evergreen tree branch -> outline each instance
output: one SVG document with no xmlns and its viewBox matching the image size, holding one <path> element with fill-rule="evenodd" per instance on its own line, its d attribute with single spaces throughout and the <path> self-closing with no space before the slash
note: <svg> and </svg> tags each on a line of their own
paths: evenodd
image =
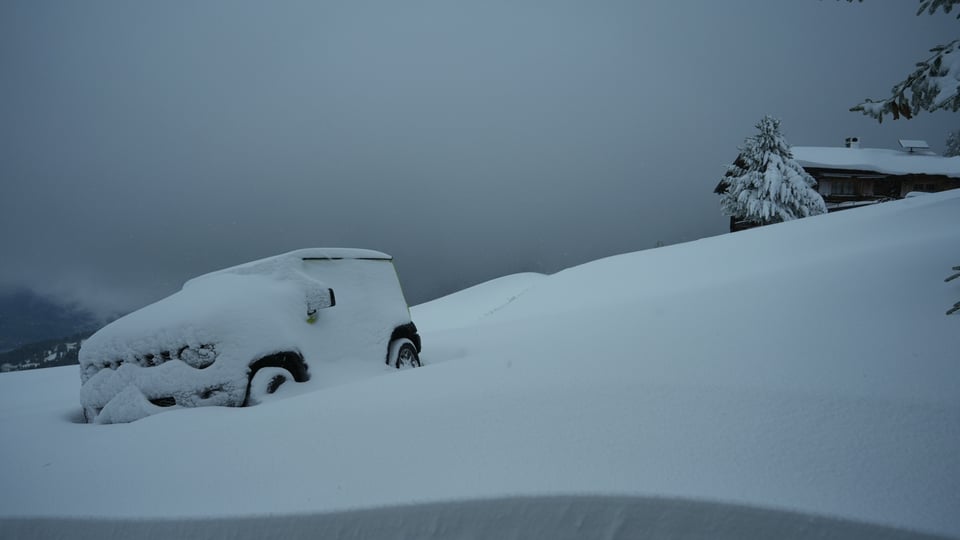
<svg viewBox="0 0 960 540">
<path fill-rule="evenodd" d="M 934 14 L 938 9 L 942 9 L 946 13 L 950 13 L 954 6 L 960 4 L 960 0 L 920 0 L 920 5 L 916 15 L 919 15 L 926 11 L 930 14 Z M 956 18 L 960 19 L 960 12 Z M 846 0 L 851 3 L 855 0 Z M 864 0 L 856 0 L 862 3 Z"/>
<path fill-rule="evenodd" d="M 932 112 L 939 110 L 956 111 L 960 110 L 960 38 L 947 44 L 935 47 L 931 50 L 934 54 L 926 60 L 917 64 L 917 69 L 904 80 L 893 87 L 889 98 L 878 101 L 868 99 L 850 109 L 875 118 L 881 123 L 885 115 L 892 115 L 895 121 L 902 116 L 909 119 L 922 110 Z"/>
<path fill-rule="evenodd" d="M 958 272 L 948 277 L 943 281 L 948 282 L 960 277 L 960 265 L 954 267 L 951 269 Z M 950 315 L 956 312 L 960 311 L 960 302 L 958 302 L 953 305 L 953 307 L 946 312 L 946 315 Z"/>
<path fill-rule="evenodd" d="M 960 130 L 958 130 L 948 134 L 946 142 L 946 149 L 944 153 L 944 157 L 949 157 L 960 156 Z"/>
<path fill-rule="evenodd" d="M 902 116 L 908 120 L 923 110 L 930 112 L 938 110 L 956 111 L 960 110 L 960 40 L 955 40 L 945 45 L 938 45 L 929 51 L 936 53 L 926 60 L 917 64 L 918 69 L 905 79 L 893 87 L 890 97 L 877 101 L 869 99 L 849 109 L 855 112 L 861 112 L 882 122 L 885 115 L 891 115 L 895 121 Z M 919 0 L 918 16 L 924 13 L 933 14 L 942 9 L 948 15 L 956 6 L 960 6 L 960 0 Z M 960 20 L 960 8 L 956 17 Z M 846 0 L 851 3 L 855 0 Z"/>
<path fill-rule="evenodd" d="M 960 0 L 920 0 L 920 6 L 917 13 L 919 15 L 926 11 L 930 14 L 934 14 L 937 10 L 942 8 L 944 12 L 949 14 L 955 5 L 960 4 Z M 957 18 L 960 19 L 960 13 L 958 13 Z"/>
</svg>

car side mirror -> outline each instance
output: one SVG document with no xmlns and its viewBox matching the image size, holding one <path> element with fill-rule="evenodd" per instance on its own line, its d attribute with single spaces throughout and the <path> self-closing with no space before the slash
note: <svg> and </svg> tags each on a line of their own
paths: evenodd
<svg viewBox="0 0 960 540">
<path fill-rule="evenodd" d="M 318 287 L 307 292 L 307 322 L 313 324 L 317 319 L 318 310 L 336 306 L 336 299 L 335 294 L 332 288 L 324 288 Z"/>
</svg>

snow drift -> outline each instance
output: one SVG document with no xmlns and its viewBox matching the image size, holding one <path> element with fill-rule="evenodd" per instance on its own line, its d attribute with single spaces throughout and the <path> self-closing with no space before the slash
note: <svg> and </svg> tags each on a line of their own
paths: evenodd
<svg viewBox="0 0 960 540">
<path fill-rule="evenodd" d="M 113 534 L 157 535 L 172 528 L 187 534 L 264 531 L 281 518 L 283 534 L 384 537 L 554 537 L 591 536 L 842 537 L 908 537 L 927 533 L 960 538 L 960 319 L 943 313 L 960 295 L 960 285 L 943 281 L 960 256 L 960 192 L 954 191 L 821 216 L 664 248 L 603 259 L 549 276 L 507 278 L 413 308 L 413 318 L 424 336 L 423 369 L 378 376 L 244 409 L 210 408 L 177 410 L 124 425 L 96 426 L 70 422 L 78 418 L 76 367 L 0 375 L 0 457 L 12 465 L 0 470 L 0 535 Z"/>
</svg>

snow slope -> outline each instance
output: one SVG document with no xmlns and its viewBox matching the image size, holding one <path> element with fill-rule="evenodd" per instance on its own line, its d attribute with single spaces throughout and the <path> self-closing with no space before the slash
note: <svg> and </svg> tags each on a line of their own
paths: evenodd
<svg viewBox="0 0 960 540">
<path fill-rule="evenodd" d="M 521 273 L 501 277 L 412 308 L 412 315 L 419 327 L 435 331 L 474 326 L 506 307 L 547 276 L 536 273 Z"/>
<path fill-rule="evenodd" d="M 960 538 L 960 320 L 943 312 L 960 297 L 960 284 L 942 282 L 960 256 L 960 190 L 889 203 L 596 261 L 549 276 L 513 275 L 412 309 L 424 341 L 424 366 L 243 409 L 213 408 L 177 410 L 121 425 L 80 425 L 76 367 L 0 374 L 0 536 L 153 536 L 260 537 L 266 534 L 428 538 L 684 537 L 908 537 L 917 532 Z"/>
</svg>

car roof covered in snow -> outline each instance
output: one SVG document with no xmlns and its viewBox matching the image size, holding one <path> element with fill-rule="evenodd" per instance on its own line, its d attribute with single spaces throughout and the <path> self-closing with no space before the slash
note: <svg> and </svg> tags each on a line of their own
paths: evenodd
<svg viewBox="0 0 960 540">
<path fill-rule="evenodd" d="M 384 253 L 372 250 L 352 248 L 307 248 L 296 250 L 280 256 L 298 256 L 303 259 L 353 259 L 376 260 L 392 260 L 392 256 Z"/>
<path fill-rule="evenodd" d="M 249 262 L 232 267 L 223 269 L 222 271 L 229 271 L 250 266 L 259 266 L 266 262 L 279 259 L 286 259 L 299 258 L 305 260 L 335 260 L 350 259 L 373 260 L 393 260 L 392 256 L 384 253 L 372 250 L 353 248 L 304 248 L 285 253 Z"/>
<path fill-rule="evenodd" d="M 942 175 L 960 178 L 960 156 L 947 158 L 930 152 L 909 152 L 898 150 L 870 148 L 820 147 L 793 146 L 791 149 L 796 161 L 805 168 L 824 168 L 871 171 L 893 175 L 914 174 Z"/>
<path fill-rule="evenodd" d="M 253 273 L 268 272 L 281 266 L 289 264 L 289 261 L 297 259 L 306 260 L 360 260 L 393 261 L 392 256 L 384 253 L 372 250 L 352 248 L 304 248 L 218 270 L 188 280 L 187 284 L 216 275 L 236 273 Z"/>
</svg>

